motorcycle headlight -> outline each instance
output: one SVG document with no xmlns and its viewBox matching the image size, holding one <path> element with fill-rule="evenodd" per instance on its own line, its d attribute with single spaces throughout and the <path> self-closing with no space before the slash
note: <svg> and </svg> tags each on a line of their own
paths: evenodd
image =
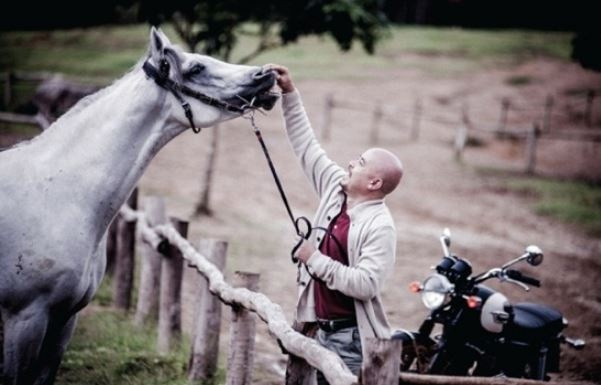
<svg viewBox="0 0 601 385">
<path fill-rule="evenodd" d="M 431 310 L 437 309 L 447 303 L 450 297 L 449 294 L 452 290 L 453 286 L 446 277 L 439 274 L 433 274 L 424 281 L 421 296 L 422 301 L 427 308 Z"/>
</svg>

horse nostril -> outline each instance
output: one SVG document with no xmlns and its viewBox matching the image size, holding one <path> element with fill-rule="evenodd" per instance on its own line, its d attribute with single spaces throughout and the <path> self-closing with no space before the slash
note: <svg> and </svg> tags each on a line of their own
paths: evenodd
<svg viewBox="0 0 601 385">
<path fill-rule="evenodd" d="M 253 80 L 257 80 L 258 81 L 263 80 L 271 76 L 273 71 L 270 69 L 264 68 L 266 69 L 260 69 L 253 74 Z"/>
</svg>

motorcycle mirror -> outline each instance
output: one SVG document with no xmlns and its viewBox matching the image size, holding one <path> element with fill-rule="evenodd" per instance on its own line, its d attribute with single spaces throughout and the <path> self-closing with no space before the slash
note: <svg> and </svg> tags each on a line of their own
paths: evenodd
<svg viewBox="0 0 601 385">
<path fill-rule="evenodd" d="M 451 233 L 449 228 L 444 228 L 443 233 L 444 241 L 447 247 L 450 247 L 451 241 Z"/>
<path fill-rule="evenodd" d="M 528 255 L 527 257 L 527 261 L 530 265 L 534 266 L 538 266 L 542 263 L 544 258 L 542 250 L 537 246 L 535 245 L 530 245 L 525 250 Z"/>
</svg>

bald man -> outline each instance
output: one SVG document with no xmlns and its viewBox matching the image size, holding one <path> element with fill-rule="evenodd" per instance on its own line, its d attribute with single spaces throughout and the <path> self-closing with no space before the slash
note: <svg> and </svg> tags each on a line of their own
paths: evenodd
<svg viewBox="0 0 601 385">
<path fill-rule="evenodd" d="M 320 200 L 313 222 L 314 227 L 322 227 L 328 231 L 315 230 L 309 240 L 303 242 L 296 255 L 300 262 L 298 278 L 299 296 L 296 311 L 297 325 L 318 325 L 316 340 L 325 347 L 337 353 L 353 373 L 357 374 L 361 368 L 363 342 L 367 337 L 390 338 L 390 329 L 382 304 L 380 295 L 386 276 L 392 271 L 395 259 L 396 231 L 393 219 L 383 199 L 398 186 L 403 174 L 403 167 L 398 158 L 388 150 L 377 148 L 368 149 L 356 159 L 350 161 L 346 170 L 329 159 L 317 140 L 304 109 L 299 92 L 295 88 L 287 68 L 277 65 L 269 66 L 278 73 L 277 82 L 282 92 L 282 103 L 286 130 L 292 147 L 303 169 Z M 327 384 L 321 373 L 317 373 L 318 384 Z"/>
</svg>

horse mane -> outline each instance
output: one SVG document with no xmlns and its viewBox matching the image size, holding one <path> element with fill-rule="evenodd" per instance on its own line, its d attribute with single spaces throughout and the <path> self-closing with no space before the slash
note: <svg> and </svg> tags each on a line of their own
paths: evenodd
<svg viewBox="0 0 601 385">
<path fill-rule="evenodd" d="M 84 97 L 78 101 L 75 105 L 56 120 L 49 128 L 50 129 L 56 124 L 73 116 L 76 115 L 84 109 L 103 97 L 115 88 L 120 83 L 127 78 L 138 69 L 142 67 L 143 62 L 146 60 L 146 56 L 144 56 L 122 76 L 114 81 L 109 85 L 101 89 L 94 93 Z"/>
</svg>

